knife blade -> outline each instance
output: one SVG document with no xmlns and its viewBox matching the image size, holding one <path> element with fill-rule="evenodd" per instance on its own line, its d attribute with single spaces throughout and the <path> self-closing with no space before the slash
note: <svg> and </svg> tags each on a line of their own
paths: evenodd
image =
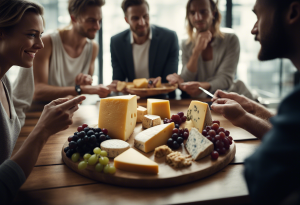
<svg viewBox="0 0 300 205">
<path fill-rule="evenodd" d="M 201 87 L 198 88 L 203 91 L 205 93 L 211 97 L 214 97 L 214 95 L 208 91 Z"/>
</svg>

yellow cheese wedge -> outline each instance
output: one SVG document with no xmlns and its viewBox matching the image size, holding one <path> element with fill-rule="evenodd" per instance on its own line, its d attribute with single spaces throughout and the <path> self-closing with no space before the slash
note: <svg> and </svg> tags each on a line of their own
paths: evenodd
<svg viewBox="0 0 300 205">
<path fill-rule="evenodd" d="M 157 115 L 161 117 L 162 119 L 166 118 L 170 119 L 170 104 L 169 100 L 153 99 L 147 99 L 147 106 L 148 114 L 153 115 Z"/>
<path fill-rule="evenodd" d="M 161 79 L 158 79 L 160 80 L 156 83 L 155 87 L 157 88 L 161 87 Z"/>
<path fill-rule="evenodd" d="M 134 144 L 135 147 L 147 153 L 148 152 L 153 151 L 155 148 L 160 146 L 166 144 L 168 139 L 172 136 L 172 132 L 175 127 L 174 121 L 173 123 L 169 123 L 155 126 L 141 132 L 135 137 Z"/>
<path fill-rule="evenodd" d="M 144 115 L 144 117 L 142 123 L 142 127 L 147 129 L 148 128 L 156 126 L 161 124 L 161 120 L 160 116 L 154 115 Z"/>
<path fill-rule="evenodd" d="M 114 160 L 114 164 L 115 168 L 126 171 L 147 174 L 157 174 L 159 171 L 158 164 L 151 160 L 147 157 L 132 148 L 130 148 L 121 154 L 117 156 Z"/>
<path fill-rule="evenodd" d="M 145 114 L 146 116 L 147 114 L 147 109 L 141 106 L 138 106 L 137 111 L 137 122 L 142 122 Z"/>
<path fill-rule="evenodd" d="M 118 81 L 117 84 L 117 89 L 116 87 L 117 91 L 122 91 L 126 86 L 126 82 L 120 81 Z"/>
<path fill-rule="evenodd" d="M 118 96 L 114 97 L 104 98 L 100 100 L 99 115 L 98 128 L 105 128 L 108 130 L 108 134 L 111 138 L 124 140 L 125 142 L 133 132 L 136 125 L 137 111 L 137 97 L 134 95 L 126 95 L 122 96 Z"/>
<path fill-rule="evenodd" d="M 194 127 L 197 128 L 200 133 L 202 133 L 203 129 L 208 125 L 210 125 L 212 124 L 212 120 L 211 113 L 210 109 L 207 103 L 205 103 L 198 101 L 192 101 L 190 104 L 190 105 L 187 112 L 187 120 L 191 120 L 193 124 Z"/>
<path fill-rule="evenodd" d="M 139 78 L 141 79 L 137 79 L 133 80 L 134 87 L 137 88 L 147 88 L 148 86 L 148 80 L 145 78 Z"/>
</svg>

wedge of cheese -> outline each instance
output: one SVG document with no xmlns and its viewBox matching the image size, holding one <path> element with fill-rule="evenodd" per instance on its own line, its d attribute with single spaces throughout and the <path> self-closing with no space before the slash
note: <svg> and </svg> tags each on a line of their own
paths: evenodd
<svg viewBox="0 0 300 205">
<path fill-rule="evenodd" d="M 161 87 L 161 79 L 158 79 L 160 80 L 156 83 L 155 87 L 157 88 Z"/>
<path fill-rule="evenodd" d="M 139 78 L 141 79 L 137 79 L 133 80 L 134 87 L 137 88 L 147 88 L 148 86 L 148 80 L 145 78 Z"/>
<path fill-rule="evenodd" d="M 145 129 L 156 126 L 161 124 L 161 120 L 160 116 L 154 115 L 144 115 L 144 117 L 142 123 L 143 128 L 147 128 Z"/>
<path fill-rule="evenodd" d="M 162 119 L 166 118 L 170 119 L 170 104 L 169 100 L 153 99 L 147 99 L 147 106 L 148 114 L 153 115 L 157 115 L 161 117 Z"/>
<path fill-rule="evenodd" d="M 138 106 L 137 111 L 137 122 L 142 122 L 145 114 L 146 116 L 147 114 L 147 109 L 141 106 Z"/>
<path fill-rule="evenodd" d="M 175 127 L 174 123 L 172 122 L 173 123 L 164 124 L 155 126 L 141 132 L 137 135 L 136 136 L 134 140 L 134 146 L 140 150 L 147 153 L 153 151 L 155 148 L 160 146 L 166 144 L 168 139 L 172 136 L 172 131 Z"/>
<path fill-rule="evenodd" d="M 118 139 L 126 141 L 130 136 L 133 132 L 136 125 L 137 111 L 137 97 L 134 95 L 123 95 L 125 96 L 120 96 L 105 98 L 101 99 L 100 104 L 99 111 L 99 115 L 98 128 L 106 128 L 110 137 L 116 139 Z"/>
<path fill-rule="evenodd" d="M 121 91 L 126 87 L 127 83 L 122 81 L 118 81 L 117 84 L 117 88 L 116 86 L 117 91 L 121 92 L 119 91 Z"/>
<path fill-rule="evenodd" d="M 198 160 L 210 154 L 214 149 L 214 144 L 200 133 L 197 129 L 193 128 L 192 128 L 189 134 L 189 136 L 186 142 L 185 146 L 188 152 L 192 157 L 193 160 Z"/>
<path fill-rule="evenodd" d="M 130 148 L 118 156 L 114 159 L 114 166 L 118 169 L 125 171 L 134 172 L 145 174 L 156 174 L 160 171 L 159 170 L 158 164 L 151 160 L 147 157 L 132 148 Z"/>
<path fill-rule="evenodd" d="M 197 128 L 200 133 L 202 133 L 203 129 L 208 125 L 211 125 L 212 123 L 212 119 L 210 109 L 207 103 L 205 103 L 198 101 L 192 101 L 190 104 L 190 105 L 187 112 L 187 120 L 191 120 L 193 124 L 194 127 Z"/>
<path fill-rule="evenodd" d="M 110 139 L 112 140 L 107 140 L 102 142 L 101 145 L 101 150 L 103 150 L 107 152 L 107 157 L 111 158 L 115 158 L 116 157 L 125 151 L 130 148 L 130 144 L 122 140 L 116 139 Z"/>
</svg>

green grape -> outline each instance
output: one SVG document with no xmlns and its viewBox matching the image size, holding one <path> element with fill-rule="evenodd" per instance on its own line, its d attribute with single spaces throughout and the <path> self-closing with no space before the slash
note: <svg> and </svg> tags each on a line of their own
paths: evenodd
<svg viewBox="0 0 300 205">
<path fill-rule="evenodd" d="M 114 174 L 116 172 L 116 168 L 114 166 L 110 166 L 108 172 L 110 174 Z"/>
<path fill-rule="evenodd" d="M 107 152 L 103 150 L 100 152 L 101 157 L 102 156 L 103 157 L 107 157 Z"/>
<path fill-rule="evenodd" d="M 86 169 L 87 165 L 87 162 L 85 161 L 81 161 L 78 165 L 78 169 L 81 170 Z"/>
<path fill-rule="evenodd" d="M 85 161 L 89 161 L 88 160 L 91 156 L 91 154 L 85 154 L 83 157 Z"/>
<path fill-rule="evenodd" d="M 97 148 L 94 148 L 93 152 L 96 154 L 100 154 L 101 153 L 101 149 L 99 147 L 95 147 Z"/>
<path fill-rule="evenodd" d="M 110 160 L 106 157 L 100 157 L 99 160 L 100 164 L 105 165 L 107 165 L 109 161 Z"/>
<path fill-rule="evenodd" d="M 103 172 L 107 174 L 109 173 L 110 165 L 108 164 L 106 165 L 105 166 Z"/>
<path fill-rule="evenodd" d="M 104 168 L 104 165 L 103 165 L 99 163 L 97 163 L 95 167 L 95 169 L 97 172 L 101 172 Z"/>
<path fill-rule="evenodd" d="M 78 153 L 74 153 L 71 158 L 73 162 L 77 162 L 79 160 L 80 154 Z"/>
<path fill-rule="evenodd" d="M 88 165 L 95 165 L 97 163 L 98 159 L 96 155 L 95 154 L 91 156 L 88 160 Z"/>
</svg>

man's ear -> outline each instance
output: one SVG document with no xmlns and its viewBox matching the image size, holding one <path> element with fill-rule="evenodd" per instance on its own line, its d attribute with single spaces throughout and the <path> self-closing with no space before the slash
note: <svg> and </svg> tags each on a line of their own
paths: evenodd
<svg viewBox="0 0 300 205">
<path fill-rule="evenodd" d="M 292 3 L 291 3 L 288 9 L 287 18 L 287 23 L 289 24 L 293 24 L 298 21 L 300 20 L 300 3 L 298 2 L 294 2 Z"/>
<path fill-rule="evenodd" d="M 129 25 L 128 18 L 126 16 L 124 18 L 127 24 L 128 23 Z"/>
<path fill-rule="evenodd" d="M 76 23 L 77 21 L 76 17 L 73 15 L 69 16 L 71 17 L 71 21 L 72 23 Z"/>
</svg>

